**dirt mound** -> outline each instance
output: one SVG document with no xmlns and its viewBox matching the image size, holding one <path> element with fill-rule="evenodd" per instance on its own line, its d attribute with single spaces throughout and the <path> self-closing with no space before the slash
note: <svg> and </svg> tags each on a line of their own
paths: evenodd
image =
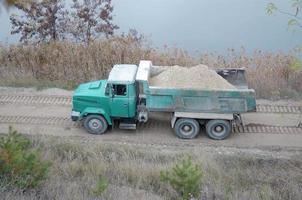
<svg viewBox="0 0 302 200">
<path fill-rule="evenodd" d="M 192 67 L 183 67 L 175 65 L 177 66 L 164 67 L 165 70 L 159 74 L 151 78 L 150 83 L 151 86 L 163 87 L 174 88 L 182 88 L 203 89 L 236 89 L 236 87 L 232 85 L 220 76 L 213 70 L 209 69 L 206 65 L 199 65 Z"/>
</svg>

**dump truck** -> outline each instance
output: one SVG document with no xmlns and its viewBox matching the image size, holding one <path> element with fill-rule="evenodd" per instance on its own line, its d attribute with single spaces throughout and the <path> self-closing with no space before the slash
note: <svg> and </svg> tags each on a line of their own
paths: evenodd
<svg viewBox="0 0 302 200">
<path fill-rule="evenodd" d="M 152 74 L 153 65 L 151 61 L 143 60 L 137 65 L 124 64 L 114 65 L 107 80 L 101 80 L 80 84 L 75 91 L 72 100 L 72 110 L 71 117 L 73 121 L 82 121 L 85 128 L 89 133 L 98 135 L 106 133 L 108 128 L 112 128 L 114 124 L 118 124 L 119 128 L 128 129 L 136 129 L 138 123 L 148 123 L 151 112 L 167 112 L 171 113 L 171 127 L 179 138 L 184 139 L 190 139 L 194 138 L 199 134 L 201 127 L 205 127 L 205 131 L 209 138 L 220 140 L 227 138 L 232 132 L 234 126 L 238 125 L 242 125 L 241 114 L 243 113 L 256 111 L 255 90 L 249 89 L 246 83 L 244 69 L 220 69 L 215 72 L 237 88 L 236 89 L 212 90 L 208 89 L 172 88 L 158 87 L 150 86 L 149 81 Z"/>
</svg>

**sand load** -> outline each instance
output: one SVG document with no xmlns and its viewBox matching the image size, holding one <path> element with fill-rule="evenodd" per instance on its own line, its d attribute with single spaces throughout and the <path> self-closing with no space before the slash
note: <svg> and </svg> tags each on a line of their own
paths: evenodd
<svg viewBox="0 0 302 200">
<path fill-rule="evenodd" d="M 209 69 L 206 65 L 199 65 L 192 67 L 182 67 L 175 65 L 177 66 L 162 67 L 163 71 L 155 76 L 151 77 L 150 81 L 150 85 L 153 86 L 171 88 L 184 88 L 197 89 L 214 90 L 233 89 L 237 88 L 231 84 L 226 80 L 219 75 L 213 70 Z"/>
</svg>

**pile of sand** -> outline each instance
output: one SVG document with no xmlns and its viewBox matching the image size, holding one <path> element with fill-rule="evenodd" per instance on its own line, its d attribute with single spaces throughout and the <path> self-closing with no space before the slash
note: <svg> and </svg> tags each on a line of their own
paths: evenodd
<svg viewBox="0 0 302 200">
<path fill-rule="evenodd" d="M 173 66 L 167 67 L 163 67 L 163 71 L 150 79 L 150 85 L 152 86 L 172 88 L 181 88 L 204 89 L 236 89 L 236 87 L 232 85 L 213 70 L 209 69 L 207 66 L 203 65 L 196 65 L 198 66 L 190 67 Z"/>
</svg>

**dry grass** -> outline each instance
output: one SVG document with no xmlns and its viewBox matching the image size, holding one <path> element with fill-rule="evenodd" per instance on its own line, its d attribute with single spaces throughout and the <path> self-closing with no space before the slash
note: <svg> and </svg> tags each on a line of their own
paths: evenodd
<svg viewBox="0 0 302 200">
<path fill-rule="evenodd" d="M 1 199 L 93 199 L 97 198 L 91 193 L 100 175 L 108 180 L 110 186 L 100 198 L 107 199 L 176 199 L 178 194 L 168 186 L 160 181 L 160 171 L 167 169 L 180 161 L 185 155 L 190 154 L 196 164 L 202 167 L 204 172 L 203 184 L 200 190 L 202 199 L 295 199 L 301 199 L 302 189 L 302 160 L 301 153 L 297 152 L 290 156 L 284 150 L 284 156 L 281 149 L 277 152 L 273 151 L 265 151 L 261 154 L 252 150 L 243 150 L 213 147 L 187 149 L 168 147 L 143 147 L 97 143 L 94 139 L 87 140 L 83 138 L 68 138 L 40 137 L 34 136 L 33 140 L 35 146 L 39 147 L 44 157 L 53 161 L 53 165 L 48 180 L 39 188 L 26 192 L 2 188 L 0 195 Z M 278 157 L 271 156 L 278 153 Z M 223 152 L 217 155 L 217 151 Z"/>
<path fill-rule="evenodd" d="M 1 71 L 3 76 L 8 75 L 17 79 L 25 76 L 40 80 L 64 81 L 70 85 L 76 84 L 93 79 L 105 78 L 113 65 L 120 63 L 137 63 L 142 59 L 150 59 L 156 61 L 157 64 L 174 64 L 178 63 L 184 65 L 190 64 L 194 61 L 189 56 L 182 51 L 174 52 L 177 57 L 167 54 L 159 54 L 152 49 L 147 47 L 143 47 L 140 41 L 130 36 L 128 37 L 119 37 L 106 40 L 100 40 L 92 43 L 88 46 L 84 44 L 76 44 L 68 42 L 63 42 L 44 44 L 18 45 L 7 47 L 1 47 L 0 60 Z"/>
<path fill-rule="evenodd" d="M 137 63 L 142 59 L 147 59 L 152 60 L 155 65 L 174 65 L 191 66 L 200 63 L 205 64 L 213 68 L 232 67 L 232 68 L 243 67 L 247 68 L 247 76 L 250 86 L 256 90 L 258 97 L 271 98 L 282 98 L 299 97 L 302 93 L 302 67 L 297 63 L 293 53 L 287 54 L 256 51 L 250 56 L 243 50 L 236 52 L 232 50 L 228 51 L 227 55 L 222 56 L 214 54 L 203 54 L 198 58 L 192 57 L 182 50 L 173 48 L 168 48 L 162 51 L 153 48 L 143 39 L 139 39 L 131 35 L 121 37 L 116 37 L 109 39 L 96 41 L 87 46 L 83 44 L 76 44 L 68 42 L 62 42 L 42 44 L 14 45 L 6 46 L 0 45 L 0 85 L 18 86 L 22 85 L 27 86 L 35 86 L 44 87 L 59 86 L 71 89 L 81 82 L 97 79 L 105 78 L 113 65 L 119 63 Z"/>
<path fill-rule="evenodd" d="M 302 63 L 296 59 L 295 54 L 299 54 L 299 52 L 292 52 L 288 54 L 265 52 L 258 50 L 251 55 L 247 54 L 243 48 L 240 52 L 236 52 L 233 50 L 229 50 L 227 55 L 223 56 L 211 54 L 205 54 L 201 56 L 200 62 L 215 68 L 236 68 L 245 67 L 247 72 L 247 80 L 250 87 L 255 89 L 258 97 L 267 98 L 282 98 L 301 97 L 302 91 Z"/>
</svg>

